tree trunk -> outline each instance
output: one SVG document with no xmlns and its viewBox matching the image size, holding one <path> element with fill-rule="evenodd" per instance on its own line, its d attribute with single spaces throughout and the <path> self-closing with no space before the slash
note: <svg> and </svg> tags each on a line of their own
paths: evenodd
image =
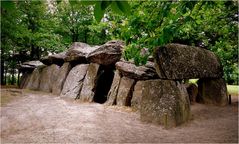
<svg viewBox="0 0 239 144">
<path fill-rule="evenodd" d="M 1 71 L 1 85 L 5 85 L 4 76 L 4 59 L 1 59 L 1 69 L 0 67 Z"/>
</svg>

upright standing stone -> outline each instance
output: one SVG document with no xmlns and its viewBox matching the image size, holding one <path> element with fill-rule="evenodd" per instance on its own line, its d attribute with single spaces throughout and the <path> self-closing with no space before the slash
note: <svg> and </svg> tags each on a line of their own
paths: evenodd
<svg viewBox="0 0 239 144">
<path fill-rule="evenodd" d="M 95 94 L 96 83 L 97 81 L 97 76 L 99 68 L 99 64 L 93 63 L 92 62 L 89 66 L 87 73 L 85 77 L 82 89 L 80 95 L 80 100 L 88 102 L 92 102 Z"/>
<path fill-rule="evenodd" d="M 62 89 L 67 76 L 72 67 L 70 63 L 66 62 L 68 63 L 64 63 L 60 68 L 56 81 L 53 82 L 52 89 L 52 93 L 56 95 L 60 95 Z"/>
<path fill-rule="evenodd" d="M 142 122 L 143 121 L 150 122 L 163 125 L 167 127 L 174 127 L 185 122 L 189 120 L 190 116 L 190 105 L 188 95 L 185 86 L 177 82 L 169 80 L 148 80 L 144 82 L 143 83 L 143 89 L 142 96 L 140 114 Z"/>
<path fill-rule="evenodd" d="M 87 64 L 81 64 L 77 65 L 71 69 L 66 79 L 60 96 L 63 97 L 74 98 L 74 99 L 78 97 L 82 88 L 83 82 L 84 79 L 89 65 Z"/>
<path fill-rule="evenodd" d="M 155 63 L 155 67 L 158 74 L 160 78 L 167 79 L 181 79 L 202 78 L 209 78 L 207 77 L 215 78 L 219 78 L 223 76 L 223 71 L 222 66 L 218 57 L 212 52 L 208 50 L 201 48 L 190 46 L 178 44 L 168 44 L 168 45 L 160 47 L 155 50 L 155 57 L 154 55 Z"/>
<path fill-rule="evenodd" d="M 136 110 L 140 110 L 140 106 L 142 97 L 143 85 L 144 81 L 137 81 L 137 82 L 134 88 L 133 96 L 131 102 L 131 107 Z"/>
<path fill-rule="evenodd" d="M 47 66 L 41 66 L 36 68 L 35 68 L 31 75 L 30 79 L 27 85 L 26 84 L 26 89 L 37 90 L 39 89 L 39 87 L 41 76 L 42 70 Z"/>
<path fill-rule="evenodd" d="M 52 92 L 52 86 L 54 81 L 56 81 L 58 74 L 59 70 L 59 66 L 58 66 L 54 64 L 51 65 L 46 67 L 42 70 L 41 77 L 40 81 L 39 90 L 47 92 Z"/>
<path fill-rule="evenodd" d="M 224 106 L 228 104 L 227 93 L 227 89 L 226 85 L 225 80 L 221 78 L 217 79 L 211 79 L 207 78 L 209 79 L 199 79 L 198 84 L 198 102 L 204 103 L 207 104 L 211 104 L 220 106 Z"/>
<path fill-rule="evenodd" d="M 117 105 L 122 106 L 129 106 L 131 105 L 131 101 L 133 92 L 133 89 L 135 84 L 135 80 L 133 79 L 128 78 L 126 77 L 122 77 L 121 80 L 117 96 Z"/>
<path fill-rule="evenodd" d="M 108 105 L 112 105 L 116 104 L 116 101 L 119 87 L 121 79 L 121 78 L 120 74 L 118 70 L 116 70 L 115 73 L 111 87 L 107 97 L 108 97 L 107 100 L 106 104 Z"/>
<path fill-rule="evenodd" d="M 32 72 L 31 72 L 28 71 L 24 72 L 22 76 L 21 75 L 20 86 L 18 87 L 22 88 L 26 88 L 27 84 L 28 84 L 31 77 Z"/>
</svg>

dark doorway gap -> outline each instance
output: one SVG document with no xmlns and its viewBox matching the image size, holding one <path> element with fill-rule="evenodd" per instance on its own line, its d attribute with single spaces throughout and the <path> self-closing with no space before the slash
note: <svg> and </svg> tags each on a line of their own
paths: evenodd
<svg viewBox="0 0 239 144">
<path fill-rule="evenodd" d="M 108 93 L 111 87 L 113 80 L 114 76 L 114 72 L 115 68 L 114 66 L 105 66 L 101 65 L 99 69 L 97 81 L 94 98 L 93 101 L 98 103 L 103 104 L 105 101 L 106 103 Z"/>
</svg>

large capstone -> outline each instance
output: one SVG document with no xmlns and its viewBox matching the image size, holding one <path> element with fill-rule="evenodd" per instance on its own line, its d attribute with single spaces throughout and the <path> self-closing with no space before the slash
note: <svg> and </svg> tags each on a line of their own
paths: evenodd
<svg viewBox="0 0 239 144">
<path fill-rule="evenodd" d="M 121 59 L 122 52 L 124 45 L 125 44 L 121 41 L 110 41 L 105 44 L 101 46 L 97 49 L 91 52 L 87 57 L 88 61 L 95 63 L 96 63 L 103 65 L 109 65 L 114 64 Z"/>
<path fill-rule="evenodd" d="M 66 79 L 60 96 L 63 97 L 74 98 L 74 99 L 78 97 L 82 88 L 83 82 L 89 65 L 87 64 L 80 64 L 78 65 L 77 65 L 71 69 Z"/>
<path fill-rule="evenodd" d="M 28 83 L 27 83 L 25 88 L 28 89 L 34 90 L 38 90 L 39 88 L 41 76 L 43 69 L 47 67 L 45 66 L 40 66 L 36 68 L 35 68 L 31 75 Z"/>
<path fill-rule="evenodd" d="M 57 54 L 46 56 L 42 58 L 41 59 L 40 61 L 46 65 L 56 64 L 57 65 L 62 66 L 64 62 L 64 60 L 66 56 L 66 52 L 62 52 Z"/>
<path fill-rule="evenodd" d="M 91 46 L 85 43 L 78 42 L 74 42 L 67 52 L 66 51 L 66 56 L 64 60 L 68 62 L 85 63 L 87 62 L 86 58 L 88 55 L 88 54 L 97 49 L 98 49 L 99 46 L 95 46 L 91 47 Z"/>
<path fill-rule="evenodd" d="M 52 93 L 56 95 L 60 95 L 62 89 L 67 76 L 72 67 L 72 65 L 68 62 L 66 63 L 65 63 L 60 67 L 58 75 L 56 81 L 53 82 L 52 89 Z"/>
<path fill-rule="evenodd" d="M 109 92 L 108 93 L 107 100 L 106 104 L 109 105 L 114 105 L 116 104 L 116 100 L 117 96 L 120 83 L 121 79 L 121 76 L 118 70 L 116 70 L 114 76 L 112 84 Z"/>
<path fill-rule="evenodd" d="M 208 50 L 201 48 L 190 46 L 178 44 L 168 44 L 168 45 L 160 47 L 155 50 L 155 55 L 154 57 L 156 70 L 160 78 L 167 79 L 181 79 L 202 78 L 219 78 L 223 76 L 223 71 L 219 58 L 212 52 Z"/>
<path fill-rule="evenodd" d="M 144 81 L 137 81 L 137 82 L 134 88 L 133 95 L 131 102 L 131 106 L 133 109 L 138 111 L 139 109 L 140 111 L 140 106 L 142 97 L 143 85 Z"/>
<path fill-rule="evenodd" d="M 168 80 L 163 80 L 157 79 L 159 80 L 148 80 L 143 82 L 143 87 L 141 103 L 140 110 L 140 116 L 142 121 L 151 122 L 157 124 L 163 125 L 168 128 L 170 127 L 174 127 L 183 123 L 189 120 L 190 116 L 190 104 L 188 96 L 186 89 L 184 85 L 179 83 L 179 82 Z"/>
<path fill-rule="evenodd" d="M 44 68 L 43 69 L 41 73 L 40 83 L 39 88 L 39 90 L 47 92 L 52 92 L 52 88 L 53 82 L 55 82 L 58 76 L 59 68 L 60 67 L 54 64 L 51 65 Z"/>
<path fill-rule="evenodd" d="M 199 79 L 198 84 L 198 96 L 197 101 L 201 103 L 210 104 L 221 106 L 224 106 L 228 104 L 227 93 L 227 89 L 225 80 L 221 78 L 217 79 L 208 78 L 206 79 Z"/>
<path fill-rule="evenodd" d="M 98 74 L 99 66 L 101 66 L 95 63 L 91 63 L 89 66 L 87 73 L 84 80 L 82 89 L 80 95 L 80 100 L 82 101 L 89 102 L 93 102 L 93 99 L 94 97 L 97 84 Z"/>
<path fill-rule="evenodd" d="M 134 88 L 135 82 L 135 81 L 136 80 L 125 77 L 122 77 L 120 83 L 117 96 L 117 100 L 116 104 L 119 106 L 131 106 L 131 101 Z"/>
<path fill-rule="evenodd" d="M 116 63 L 116 69 L 119 70 L 122 75 L 129 78 L 139 80 L 145 80 L 158 78 L 158 76 L 154 68 L 154 64 L 153 62 L 149 62 L 144 66 L 137 66 L 134 64 L 130 62 L 126 61 L 120 61 Z"/>
<path fill-rule="evenodd" d="M 32 72 L 35 68 L 40 67 L 45 65 L 41 62 L 39 61 L 27 61 L 29 62 L 25 62 L 20 65 L 18 69 L 19 69 L 20 72 L 24 72 L 27 71 Z"/>
</svg>

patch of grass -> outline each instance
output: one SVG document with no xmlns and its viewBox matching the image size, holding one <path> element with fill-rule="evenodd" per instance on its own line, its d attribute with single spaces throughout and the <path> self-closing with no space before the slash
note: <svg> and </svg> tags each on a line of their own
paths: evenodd
<svg viewBox="0 0 239 144">
<path fill-rule="evenodd" d="M 239 93 L 239 86 L 237 85 L 227 85 L 227 89 L 229 94 L 234 95 L 238 95 Z"/>
</svg>

